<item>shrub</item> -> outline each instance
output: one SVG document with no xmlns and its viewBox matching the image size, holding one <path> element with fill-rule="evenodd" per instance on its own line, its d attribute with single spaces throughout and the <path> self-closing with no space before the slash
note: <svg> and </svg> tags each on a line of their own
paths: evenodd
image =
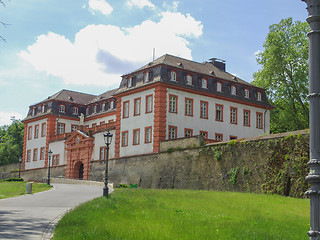
<svg viewBox="0 0 320 240">
<path fill-rule="evenodd" d="M 3 180 L 7 182 L 19 181 L 23 181 L 23 179 L 21 178 L 15 177 L 17 178 L 10 178 Z"/>
<path fill-rule="evenodd" d="M 236 182 L 239 169 L 239 167 L 234 167 L 236 168 L 232 168 L 227 174 L 229 176 L 229 180 L 228 181 L 234 185 Z"/>
</svg>

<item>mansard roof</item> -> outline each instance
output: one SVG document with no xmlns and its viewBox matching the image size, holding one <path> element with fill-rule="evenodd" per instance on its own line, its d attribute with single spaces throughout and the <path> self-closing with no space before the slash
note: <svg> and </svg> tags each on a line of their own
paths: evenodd
<svg viewBox="0 0 320 240">
<path fill-rule="evenodd" d="M 201 63 L 186 59 L 180 57 L 174 56 L 167 54 L 165 54 L 159 58 L 149 63 L 133 72 L 137 72 L 142 71 L 154 66 L 159 65 L 165 65 L 176 68 L 185 70 L 186 71 L 195 72 L 199 74 L 203 74 L 203 75 L 217 78 L 237 83 L 253 86 L 255 86 L 227 72 L 215 66 L 212 61 L 210 62 L 205 62 Z M 127 74 L 123 76 L 126 76 L 131 74 Z"/>
<path fill-rule="evenodd" d="M 60 91 L 51 96 L 50 96 L 46 99 L 40 102 L 40 103 L 54 100 L 59 101 L 71 103 L 76 104 L 86 105 L 90 101 L 97 96 L 89 94 L 73 91 L 64 89 Z"/>
</svg>

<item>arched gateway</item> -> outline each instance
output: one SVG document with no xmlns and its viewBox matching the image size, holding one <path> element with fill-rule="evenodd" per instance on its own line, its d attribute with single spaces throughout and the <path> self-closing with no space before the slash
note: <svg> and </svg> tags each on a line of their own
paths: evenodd
<svg viewBox="0 0 320 240">
<path fill-rule="evenodd" d="M 79 179 L 89 180 L 90 166 L 90 161 L 92 154 L 94 143 L 93 144 L 94 138 L 87 135 L 79 131 L 75 131 L 65 142 L 67 154 L 66 178 Z"/>
</svg>

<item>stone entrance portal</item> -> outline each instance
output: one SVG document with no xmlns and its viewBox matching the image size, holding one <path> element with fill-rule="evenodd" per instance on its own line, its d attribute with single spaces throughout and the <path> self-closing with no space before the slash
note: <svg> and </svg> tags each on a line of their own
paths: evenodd
<svg viewBox="0 0 320 240">
<path fill-rule="evenodd" d="M 94 139 L 79 131 L 76 131 L 65 141 L 67 153 L 67 157 L 66 178 L 79 179 L 89 180 L 90 165 L 90 161 L 92 156 L 93 146 L 94 146 L 93 141 Z"/>
</svg>

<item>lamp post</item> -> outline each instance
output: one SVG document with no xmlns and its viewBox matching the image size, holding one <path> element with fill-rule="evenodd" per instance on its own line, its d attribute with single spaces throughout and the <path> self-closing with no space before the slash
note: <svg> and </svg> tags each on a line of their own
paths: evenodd
<svg viewBox="0 0 320 240">
<path fill-rule="evenodd" d="M 308 96 L 310 104 L 309 106 L 310 112 L 310 159 L 308 163 L 310 170 L 306 180 L 311 184 L 311 188 L 306 193 L 310 199 L 310 231 L 308 231 L 309 239 L 312 240 L 320 239 L 320 127 L 319 123 L 320 109 L 320 0 L 303 0 L 307 5 L 308 16 L 307 21 L 310 26 L 310 32 L 308 33 L 309 41 L 309 94 Z"/>
<path fill-rule="evenodd" d="M 103 134 L 104 138 L 104 141 L 106 145 L 106 161 L 105 178 L 103 192 L 103 196 L 107 197 L 108 199 L 108 194 L 109 190 L 108 185 L 108 158 L 109 150 L 109 146 L 111 143 L 113 134 L 110 133 L 108 128 L 107 133 Z"/>
<path fill-rule="evenodd" d="M 22 161 L 22 157 L 19 157 L 19 178 L 21 178 L 21 167 Z"/>
<path fill-rule="evenodd" d="M 51 148 L 48 152 L 48 175 L 47 184 L 50 185 L 50 162 L 52 154 Z"/>
</svg>

